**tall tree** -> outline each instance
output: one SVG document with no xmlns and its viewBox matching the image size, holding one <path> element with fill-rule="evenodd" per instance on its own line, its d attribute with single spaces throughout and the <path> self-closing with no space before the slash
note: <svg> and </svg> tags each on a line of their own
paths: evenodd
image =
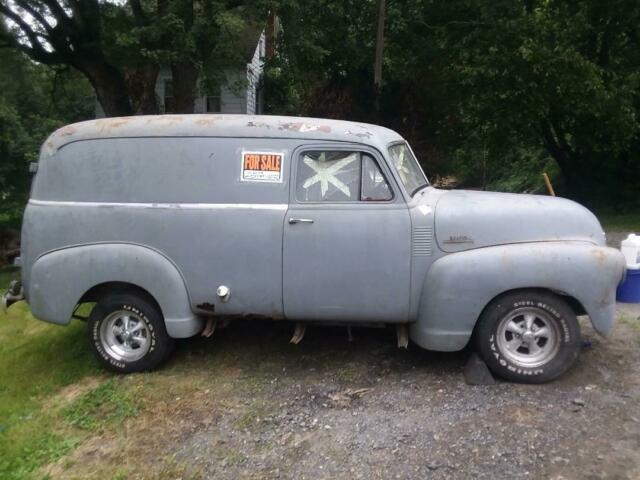
<svg viewBox="0 0 640 480">
<path fill-rule="evenodd" d="M 489 3 L 462 1 L 454 2 L 456 26 L 443 24 L 437 28 L 439 45 L 447 55 L 447 77 L 456 90 L 450 97 L 456 103 L 460 121 L 458 131 L 469 135 L 479 131 L 496 166 L 510 150 L 527 142 L 533 147 L 540 145 L 555 159 L 562 173 L 567 194 L 588 204 L 623 204 L 640 200 L 640 164 L 634 156 L 640 146 L 640 4 L 631 0 L 582 0 L 574 2 L 555 0 L 513 2 L 504 0 Z"/>
<path fill-rule="evenodd" d="M 179 112 L 192 112 L 196 86 L 199 76 L 216 77 L 215 67 L 227 65 L 236 60 L 240 49 L 233 47 L 242 41 L 242 32 L 248 23 L 257 21 L 265 10 L 260 2 L 233 0 L 129 0 L 125 2 L 93 0 L 0 0 L 0 11 L 11 28 L 1 37 L 4 42 L 22 51 L 38 62 L 48 65 L 65 65 L 73 67 L 85 75 L 95 90 L 98 100 L 108 116 L 157 113 L 158 103 L 155 94 L 155 86 L 160 66 L 169 66 L 173 74 L 176 107 Z"/>
</svg>

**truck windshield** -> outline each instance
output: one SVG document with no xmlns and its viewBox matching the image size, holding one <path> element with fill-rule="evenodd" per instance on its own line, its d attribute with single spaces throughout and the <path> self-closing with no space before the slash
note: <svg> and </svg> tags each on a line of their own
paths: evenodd
<svg viewBox="0 0 640 480">
<path fill-rule="evenodd" d="M 389 147 L 389 152 L 394 166 L 397 171 L 406 190 L 413 196 L 420 189 L 428 185 L 428 181 L 420 168 L 416 159 L 406 143 L 398 143 Z"/>
</svg>

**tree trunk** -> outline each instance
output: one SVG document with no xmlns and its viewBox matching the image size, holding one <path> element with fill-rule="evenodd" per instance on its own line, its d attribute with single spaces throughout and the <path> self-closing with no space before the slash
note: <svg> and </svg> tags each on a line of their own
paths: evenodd
<svg viewBox="0 0 640 480">
<path fill-rule="evenodd" d="M 159 113 L 158 102 L 156 95 L 155 89 L 159 71 L 159 67 L 155 65 L 145 65 L 134 70 L 125 72 L 125 80 L 128 87 L 128 91 L 131 102 L 134 115 L 150 115 Z"/>
<path fill-rule="evenodd" d="M 173 87 L 174 113 L 193 113 L 198 77 L 198 69 L 192 62 L 178 62 L 171 65 Z"/>
<path fill-rule="evenodd" d="M 133 115 L 127 87 L 124 77 L 117 69 L 102 61 L 83 60 L 72 65 L 85 75 L 88 79 L 96 92 L 97 98 L 102 107 L 106 117 L 125 116 Z"/>
</svg>

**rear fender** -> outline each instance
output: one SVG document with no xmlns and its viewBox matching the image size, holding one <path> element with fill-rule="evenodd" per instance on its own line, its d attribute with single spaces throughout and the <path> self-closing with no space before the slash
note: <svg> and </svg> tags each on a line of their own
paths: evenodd
<svg viewBox="0 0 640 480">
<path fill-rule="evenodd" d="M 42 320 L 59 324 L 68 324 L 76 305 L 87 291 L 94 286 L 109 282 L 122 282 L 132 284 L 147 291 L 156 301 L 161 308 L 169 335 L 175 338 L 184 338 L 197 334 L 202 328 L 204 322 L 191 311 L 189 299 L 184 281 L 178 269 L 172 262 L 159 252 L 150 248 L 131 244 L 115 244 L 110 243 L 78 246 L 61 249 L 43 255 L 34 262 L 29 279 L 29 302 L 34 316 Z"/>
<path fill-rule="evenodd" d="M 590 317 L 594 327 L 600 334 L 607 335 L 615 322 L 615 289 L 622 279 L 625 269 L 624 258 L 618 250 L 586 243 L 572 242 L 540 242 L 497 246 L 465 251 L 441 257 L 431 266 L 424 279 L 417 320 L 410 328 L 410 338 L 424 348 L 442 351 L 453 351 L 461 349 L 468 343 L 479 316 L 488 303 L 497 296 L 511 290 L 527 288 L 542 288 L 560 292 L 576 299 Z"/>
</svg>

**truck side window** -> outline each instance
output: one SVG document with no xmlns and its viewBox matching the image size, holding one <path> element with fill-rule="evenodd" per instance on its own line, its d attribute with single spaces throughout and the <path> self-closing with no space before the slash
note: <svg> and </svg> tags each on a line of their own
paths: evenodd
<svg viewBox="0 0 640 480">
<path fill-rule="evenodd" d="M 296 197 L 299 201 L 308 202 L 347 202 L 370 201 L 384 201 L 392 199 L 392 193 L 385 178 L 376 162 L 371 156 L 357 152 L 333 151 L 309 151 L 303 153 L 299 159 L 297 167 L 296 186 Z"/>
<path fill-rule="evenodd" d="M 376 161 L 370 155 L 362 154 L 362 175 L 361 198 L 362 201 L 386 201 L 391 200 L 393 196 L 389 186 Z"/>
<path fill-rule="evenodd" d="M 360 194 L 360 179 L 361 165 L 359 152 L 331 151 L 309 151 L 303 153 L 298 164 L 296 194 L 298 200 L 309 202 L 354 202 L 359 200 Z"/>
</svg>

